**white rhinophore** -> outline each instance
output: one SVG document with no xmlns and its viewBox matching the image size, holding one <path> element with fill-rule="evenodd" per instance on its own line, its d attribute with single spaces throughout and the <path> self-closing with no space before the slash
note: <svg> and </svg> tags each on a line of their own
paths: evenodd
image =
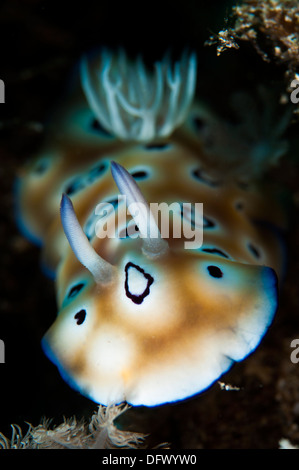
<svg viewBox="0 0 299 470">
<path fill-rule="evenodd" d="M 155 219 L 151 211 L 148 203 L 145 199 L 134 179 L 122 166 L 114 162 L 111 162 L 111 172 L 121 194 L 126 196 L 126 200 L 127 206 L 139 230 L 140 236 L 143 242 L 143 250 L 146 255 L 151 256 L 160 256 L 167 252 L 169 247 L 167 242 L 162 238 Z"/>
</svg>

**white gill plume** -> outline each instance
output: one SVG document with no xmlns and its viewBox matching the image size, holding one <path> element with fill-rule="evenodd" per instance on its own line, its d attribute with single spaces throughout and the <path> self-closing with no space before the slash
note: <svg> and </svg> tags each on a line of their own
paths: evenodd
<svg viewBox="0 0 299 470">
<path fill-rule="evenodd" d="M 101 54 L 92 59 L 84 56 L 81 61 L 81 83 L 88 102 L 96 117 L 105 129 L 120 139 L 147 142 L 157 138 L 168 136 L 179 126 L 183 123 L 194 97 L 196 82 L 196 72 L 197 64 L 196 55 L 185 50 L 180 59 L 173 63 L 170 58 L 170 54 L 166 54 L 163 60 L 154 64 L 154 73 L 147 70 L 140 56 L 135 62 L 130 62 L 122 48 L 118 53 L 114 54 L 107 50 L 103 50 Z"/>
</svg>

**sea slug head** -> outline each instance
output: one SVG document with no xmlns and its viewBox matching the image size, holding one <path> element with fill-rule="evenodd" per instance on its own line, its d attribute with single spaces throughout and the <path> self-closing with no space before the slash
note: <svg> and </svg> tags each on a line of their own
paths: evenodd
<svg viewBox="0 0 299 470">
<path fill-rule="evenodd" d="M 79 224 L 70 200 L 64 195 L 61 207 L 61 217 L 65 232 L 74 254 L 84 267 L 80 277 L 67 287 L 58 317 L 43 339 L 43 346 L 46 353 L 58 367 L 64 378 L 76 389 L 96 402 L 106 405 L 126 401 L 134 405 L 154 406 L 187 398 L 204 390 L 229 369 L 233 362 L 241 360 L 256 348 L 272 320 L 277 306 L 277 285 L 275 272 L 269 267 L 238 263 L 211 253 L 196 253 L 192 250 L 173 250 L 156 227 L 156 239 L 150 240 L 148 224 L 155 225 L 154 219 L 148 216 L 148 204 L 136 222 L 143 237 L 143 248 L 139 250 L 127 250 L 114 266 L 101 257 L 90 244 Z M 137 185 L 123 167 L 115 163 L 111 166 L 113 175 L 120 192 L 136 202 L 145 202 Z"/>
</svg>

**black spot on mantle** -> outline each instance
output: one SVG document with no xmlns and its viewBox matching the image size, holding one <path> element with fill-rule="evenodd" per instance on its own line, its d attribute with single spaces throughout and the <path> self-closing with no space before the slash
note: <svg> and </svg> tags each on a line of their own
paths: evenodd
<svg viewBox="0 0 299 470">
<path fill-rule="evenodd" d="M 137 265 L 133 264 L 132 262 L 128 262 L 126 266 L 125 267 L 126 276 L 125 283 L 125 289 L 127 297 L 129 297 L 133 302 L 137 304 L 141 304 L 146 296 L 149 295 L 150 291 L 150 286 L 154 283 L 154 279 L 151 275 L 147 273 L 141 268 Z M 147 285 L 143 293 L 139 295 L 135 295 L 130 292 L 128 282 L 128 273 L 130 268 L 134 268 L 138 270 L 139 272 L 143 274 L 143 275 L 147 281 Z"/>
</svg>

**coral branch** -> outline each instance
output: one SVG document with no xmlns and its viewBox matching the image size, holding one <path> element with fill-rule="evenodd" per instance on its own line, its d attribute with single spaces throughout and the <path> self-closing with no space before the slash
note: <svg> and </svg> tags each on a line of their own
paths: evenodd
<svg viewBox="0 0 299 470">
<path fill-rule="evenodd" d="M 208 45 L 217 44 L 217 55 L 221 54 L 225 50 L 231 48 L 239 48 L 238 40 L 250 42 L 261 56 L 267 61 L 273 59 L 280 63 L 286 63 L 290 71 L 299 66 L 299 6 L 297 0 L 271 0 L 267 1 L 259 0 L 246 0 L 240 5 L 233 7 L 231 18 L 231 26 L 219 32 L 217 36 L 212 36 L 207 43 Z M 264 41 L 264 45 L 261 44 L 261 37 Z M 263 50 L 266 44 L 268 50 Z"/>
<path fill-rule="evenodd" d="M 89 424 L 82 421 L 78 422 L 75 417 L 68 420 L 64 419 L 64 422 L 50 430 L 50 421 L 45 419 L 41 424 L 36 427 L 29 425 L 29 429 L 24 438 L 20 427 L 16 425 L 12 425 L 12 435 L 10 440 L 0 432 L 0 448 L 5 449 L 19 449 L 23 448 L 40 449 L 77 449 L 84 448 L 103 449 L 126 448 L 130 449 L 141 447 L 146 436 L 143 434 L 119 430 L 115 425 L 114 422 L 119 416 L 128 410 L 128 406 L 119 405 L 106 407 L 100 406 L 91 418 Z"/>
</svg>

